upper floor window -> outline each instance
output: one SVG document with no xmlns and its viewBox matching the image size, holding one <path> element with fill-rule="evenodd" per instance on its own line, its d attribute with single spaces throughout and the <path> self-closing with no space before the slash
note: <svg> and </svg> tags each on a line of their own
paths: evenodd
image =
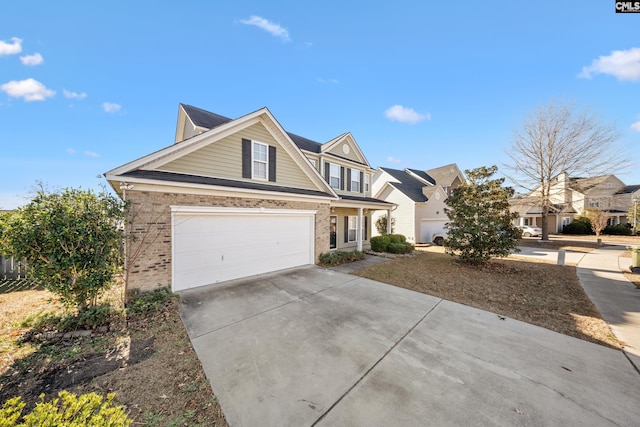
<svg viewBox="0 0 640 427">
<path fill-rule="evenodd" d="M 253 173 L 252 177 L 255 179 L 262 179 L 266 180 L 268 171 L 268 146 L 262 143 L 253 141 L 252 150 L 252 167 Z"/>
<path fill-rule="evenodd" d="M 367 194 L 369 192 L 370 182 L 370 177 L 369 175 L 365 173 L 364 176 L 364 190 Z"/>
<path fill-rule="evenodd" d="M 341 170 L 340 166 L 332 163 L 330 163 L 329 172 L 329 182 L 331 187 L 336 189 L 340 189 L 341 187 Z"/>
<path fill-rule="evenodd" d="M 350 186 L 351 191 L 354 192 L 360 192 L 360 184 L 361 186 L 360 177 L 360 171 L 356 169 L 351 169 L 350 176 L 351 181 Z"/>
<path fill-rule="evenodd" d="M 591 208 L 599 208 L 600 206 L 600 204 L 598 200 L 589 200 L 588 205 Z"/>
</svg>

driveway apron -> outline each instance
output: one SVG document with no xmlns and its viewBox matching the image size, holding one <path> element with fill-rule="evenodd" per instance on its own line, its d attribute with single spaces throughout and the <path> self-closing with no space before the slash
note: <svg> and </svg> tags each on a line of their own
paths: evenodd
<svg viewBox="0 0 640 427">
<path fill-rule="evenodd" d="M 230 426 L 259 426 L 520 425 L 634 425 L 640 418 L 640 376 L 621 352 L 500 316 L 401 288 L 318 267 L 311 266 L 181 292 L 181 315 L 194 347 Z"/>
</svg>

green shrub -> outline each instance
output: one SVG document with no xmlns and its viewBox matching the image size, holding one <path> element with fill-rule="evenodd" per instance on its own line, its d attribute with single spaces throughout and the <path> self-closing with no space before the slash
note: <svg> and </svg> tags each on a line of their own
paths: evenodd
<svg viewBox="0 0 640 427">
<path fill-rule="evenodd" d="M 402 243 L 390 243 L 388 247 L 388 251 L 389 253 L 398 254 L 404 254 L 411 253 L 414 249 L 414 245 L 409 243 L 404 242 Z"/>
<path fill-rule="evenodd" d="M 44 402 L 44 394 L 40 394 L 40 400 L 30 414 L 21 415 L 25 405 L 20 396 L 6 401 L 0 411 L 0 426 L 7 427 L 54 426 L 77 427 L 101 427 L 105 426 L 112 427 L 130 426 L 132 422 L 127 416 L 123 407 L 113 405 L 114 394 L 107 395 L 107 399 L 103 403 L 103 397 L 95 393 L 84 394 L 79 396 L 63 390 L 52 401 Z M 22 422 L 18 424 L 21 416 Z"/>
<path fill-rule="evenodd" d="M 593 234 L 590 219 L 583 217 L 576 217 L 574 221 L 567 225 L 563 229 L 563 234 L 586 235 Z"/>
<path fill-rule="evenodd" d="M 127 305 L 127 312 L 131 314 L 144 314 L 157 309 L 162 306 L 168 301 L 172 299 L 174 295 L 169 288 L 164 287 L 151 291 L 140 294 L 136 291 L 133 291 L 130 295 L 131 298 Z"/>
<path fill-rule="evenodd" d="M 631 235 L 632 233 L 632 225 L 627 223 L 628 224 L 620 224 L 613 226 L 609 226 L 605 227 L 602 233 L 604 234 L 611 235 Z"/>
<path fill-rule="evenodd" d="M 40 313 L 37 315 L 27 317 L 20 325 L 23 327 L 31 327 L 30 333 L 35 334 L 47 331 L 67 332 L 76 330 L 87 329 L 96 329 L 102 326 L 108 326 L 112 321 L 116 313 L 109 304 L 103 304 L 85 308 L 77 313 L 72 313 L 65 315 L 58 315 L 51 312 Z"/>
<path fill-rule="evenodd" d="M 391 243 L 391 235 L 384 235 L 382 236 L 375 236 L 370 239 L 371 250 L 375 252 L 387 252 L 389 244 Z"/>
<path fill-rule="evenodd" d="M 331 252 L 321 253 L 319 257 L 319 261 L 321 265 L 328 266 L 333 266 L 356 261 L 364 259 L 365 255 L 364 251 L 333 251 Z"/>
<path fill-rule="evenodd" d="M 406 238 L 404 235 L 398 234 L 391 234 L 390 236 L 389 234 L 390 239 L 390 243 L 404 243 L 406 242 Z"/>
</svg>

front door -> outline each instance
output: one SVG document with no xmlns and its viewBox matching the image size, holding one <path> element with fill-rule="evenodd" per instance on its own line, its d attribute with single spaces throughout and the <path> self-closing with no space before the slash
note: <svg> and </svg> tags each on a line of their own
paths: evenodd
<svg viewBox="0 0 640 427">
<path fill-rule="evenodd" d="M 330 249 L 335 249 L 337 246 L 337 216 L 330 216 Z"/>
</svg>

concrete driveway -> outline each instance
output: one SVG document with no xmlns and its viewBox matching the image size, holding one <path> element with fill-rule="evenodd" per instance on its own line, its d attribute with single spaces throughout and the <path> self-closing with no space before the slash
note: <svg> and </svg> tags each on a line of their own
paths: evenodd
<svg viewBox="0 0 640 427">
<path fill-rule="evenodd" d="M 600 346 L 497 315 L 397 287 L 314 266 L 310 266 L 182 292 L 181 315 L 194 347 L 231 426 L 350 426 L 569 425 L 592 426 L 637 425 L 640 418 L 640 375 L 620 351 Z"/>
</svg>

